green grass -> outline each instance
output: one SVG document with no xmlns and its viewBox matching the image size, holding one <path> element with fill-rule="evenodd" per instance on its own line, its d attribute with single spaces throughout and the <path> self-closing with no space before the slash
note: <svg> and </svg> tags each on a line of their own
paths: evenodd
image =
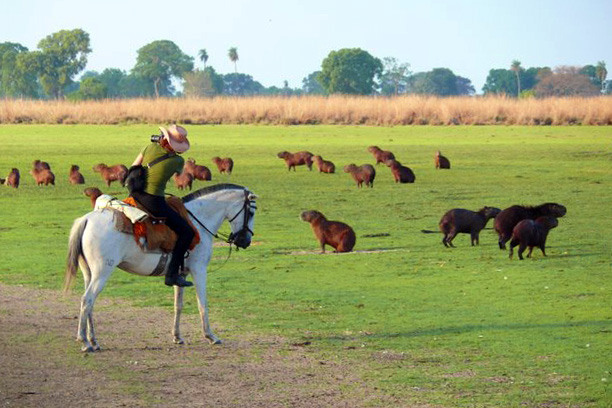
<svg viewBox="0 0 612 408">
<path fill-rule="evenodd" d="M 231 156 L 236 163 L 231 179 L 213 172 L 213 181 L 243 184 L 260 195 L 254 240 L 261 244 L 234 254 L 225 265 L 226 249 L 216 248 L 209 281 L 211 323 L 222 325 L 221 337 L 238 337 L 245 332 L 283 336 L 297 342 L 311 341 L 311 347 L 327 357 L 355 363 L 378 388 L 414 405 L 499 407 L 542 406 L 609 407 L 612 403 L 612 335 L 611 268 L 612 134 L 610 127 L 345 127 L 189 126 L 192 148 L 188 155 L 210 168 L 212 156 Z M 20 189 L 0 188 L 0 247 L 4 256 L 0 269 L 0 281 L 59 289 L 62 284 L 68 231 L 73 220 L 89 210 L 89 200 L 81 194 L 83 187 L 66 183 L 69 165 L 80 164 L 87 184 L 124 197 L 120 185 L 108 189 L 90 169 L 97 162 L 129 164 L 156 127 L 135 126 L 0 126 L 0 177 L 17 166 L 23 175 Z M 504 208 L 514 204 L 539 204 L 545 202 L 562 202 L 569 211 L 548 237 L 547 259 L 536 250 L 532 259 L 509 261 L 507 252 L 498 250 L 496 236 L 491 229 L 482 230 L 479 247 L 470 247 L 468 235 L 458 235 L 455 250 L 442 247 L 440 234 L 421 234 L 420 229 L 436 230 L 441 215 L 450 208 L 478 209 L 485 205 Z M 395 185 L 387 167 L 378 166 L 374 189 L 358 189 L 346 173 L 326 175 L 299 166 L 297 172 L 288 172 L 276 152 L 308 150 L 334 162 L 338 169 L 349 163 L 374 163 L 366 147 L 374 144 L 393 151 L 400 161 L 413 169 L 417 178 L 415 185 Z M 317 208 L 331 219 L 348 222 L 357 232 L 356 250 L 386 250 L 381 252 L 333 255 L 298 254 L 319 249 L 307 224 L 297 219 L 300 211 Z M 128 298 L 142 306 L 172 304 L 171 293 L 159 279 L 143 279 L 116 271 L 102 295 Z M 37 188 L 27 172 L 36 158 L 49 161 L 56 174 L 56 187 Z M 439 148 L 452 162 L 452 171 L 435 171 L 432 157 Z M 193 292 L 187 296 L 187 312 L 197 313 Z"/>
</svg>

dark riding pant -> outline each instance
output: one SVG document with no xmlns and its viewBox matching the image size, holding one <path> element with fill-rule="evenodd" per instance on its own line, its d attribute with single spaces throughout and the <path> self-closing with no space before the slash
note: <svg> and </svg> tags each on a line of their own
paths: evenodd
<svg viewBox="0 0 612 408">
<path fill-rule="evenodd" d="M 166 218 L 165 224 L 176 233 L 178 237 L 172 253 L 172 257 L 168 267 L 168 276 L 174 276 L 178 275 L 178 268 L 183 265 L 184 257 L 195 235 L 190 225 L 175 211 L 167 204 L 165 197 L 153 195 L 143 192 L 135 192 L 131 195 L 155 217 Z"/>
</svg>

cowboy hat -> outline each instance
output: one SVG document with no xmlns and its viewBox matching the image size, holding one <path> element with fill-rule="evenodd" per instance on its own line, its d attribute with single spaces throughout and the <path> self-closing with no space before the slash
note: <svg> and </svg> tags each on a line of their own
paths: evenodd
<svg viewBox="0 0 612 408">
<path fill-rule="evenodd" d="M 190 144 L 187 138 L 187 130 L 181 126 L 171 125 L 167 129 L 163 127 L 159 127 L 160 130 L 172 149 L 178 153 L 182 153 L 186 151 L 190 148 Z"/>
</svg>

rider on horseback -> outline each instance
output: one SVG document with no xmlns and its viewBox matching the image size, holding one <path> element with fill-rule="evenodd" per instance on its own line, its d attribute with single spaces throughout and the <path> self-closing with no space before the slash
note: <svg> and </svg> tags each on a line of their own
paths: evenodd
<svg viewBox="0 0 612 408">
<path fill-rule="evenodd" d="M 172 125 L 168 128 L 160 127 L 162 135 L 152 137 L 152 143 L 144 147 L 136 158 L 132 166 L 146 165 L 156 160 L 155 164 L 147 169 L 146 186 L 143 191 L 135 191 L 130 194 L 147 210 L 155 217 L 164 218 L 167 226 L 177 234 L 177 239 L 168 268 L 165 279 L 165 285 L 172 286 L 186 287 L 194 285 L 179 274 L 179 269 L 183 264 L 185 254 L 194 237 L 194 232 L 186 221 L 166 203 L 165 190 L 168 180 L 176 173 L 181 173 L 184 165 L 184 159 L 178 155 L 187 151 L 190 146 L 187 136 L 187 132 L 182 126 Z"/>
</svg>

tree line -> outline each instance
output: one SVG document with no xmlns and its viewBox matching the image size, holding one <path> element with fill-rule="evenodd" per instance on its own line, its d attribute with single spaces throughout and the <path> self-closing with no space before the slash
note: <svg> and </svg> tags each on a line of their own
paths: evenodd
<svg viewBox="0 0 612 408">
<path fill-rule="evenodd" d="M 331 51 L 321 64 L 321 69 L 306 75 L 300 88 L 290 88 L 286 80 L 283 87 L 265 87 L 250 75 L 238 72 L 239 55 L 237 47 L 229 48 L 227 56 L 234 65 L 234 73 L 221 74 L 207 64 L 209 57 L 206 49 L 199 50 L 197 58 L 203 67 L 195 67 L 195 58 L 184 53 L 174 42 L 167 40 L 154 41 L 137 50 L 137 58 L 134 66 L 129 72 L 116 68 L 106 68 L 102 72 L 85 71 L 78 81 L 76 77 L 84 71 L 91 50 L 89 34 L 81 29 L 57 31 L 41 40 L 33 51 L 18 43 L 6 42 L 0 44 L 0 98 L 63 99 L 79 100 L 113 98 L 158 97 L 183 96 L 189 97 L 275 95 L 328 95 L 333 94 L 389 96 L 411 94 L 446 96 L 474 95 L 476 91 L 470 79 L 459 76 L 447 68 L 436 68 L 426 72 L 411 72 L 409 64 L 390 57 L 380 59 L 359 48 L 348 48 Z M 599 61 L 596 65 L 522 68 L 520 61 L 514 60 L 507 69 L 491 69 L 482 90 L 485 95 L 493 94 L 514 97 L 587 96 L 612 93 L 612 81 L 608 80 L 605 62 Z M 182 92 L 175 89 L 176 82 L 182 84 Z"/>
</svg>

